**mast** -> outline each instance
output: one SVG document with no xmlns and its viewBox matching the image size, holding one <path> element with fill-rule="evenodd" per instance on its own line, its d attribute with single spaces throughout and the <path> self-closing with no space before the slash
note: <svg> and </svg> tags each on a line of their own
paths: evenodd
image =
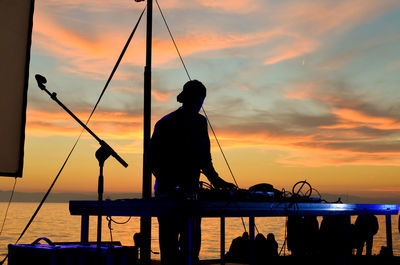
<svg viewBox="0 0 400 265">
<path fill-rule="evenodd" d="M 144 71 L 144 125 L 143 134 L 144 132 L 143 141 L 143 170 L 142 193 L 142 198 L 147 199 L 151 198 L 152 182 L 151 172 L 145 163 L 146 149 L 150 141 L 151 133 L 151 73 L 152 51 L 152 20 L 153 0 L 147 0 L 147 15 L 146 38 L 146 63 Z M 140 252 L 140 258 L 143 264 L 150 264 L 151 235 L 151 217 L 141 217 L 141 230 L 144 240 L 144 245 Z"/>
</svg>

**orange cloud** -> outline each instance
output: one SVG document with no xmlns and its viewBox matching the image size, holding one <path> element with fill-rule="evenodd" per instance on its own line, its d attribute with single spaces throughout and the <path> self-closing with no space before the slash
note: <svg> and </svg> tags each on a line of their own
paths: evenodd
<svg viewBox="0 0 400 265">
<path fill-rule="evenodd" d="M 245 133 L 237 134 L 229 132 L 220 132 L 218 138 L 221 144 L 224 149 L 237 148 L 254 148 L 258 150 L 271 150 L 280 151 L 280 155 L 275 162 L 288 166 L 299 166 L 316 167 L 334 165 L 395 165 L 400 162 L 399 151 L 385 151 L 371 150 L 371 152 L 359 151 L 350 145 L 342 145 L 342 140 L 316 140 L 318 133 L 305 136 L 287 136 L 269 135 L 268 133 L 246 134 Z M 356 132 L 349 133 L 348 137 L 353 137 L 354 141 L 358 141 L 362 140 Z M 211 140 L 214 152 L 218 152 L 217 145 L 213 137 L 210 135 Z M 330 131 L 324 131 L 320 133 L 324 135 Z M 361 142 L 367 145 L 369 142 Z M 334 131 L 331 135 L 334 136 Z"/>
<path fill-rule="evenodd" d="M 314 93 L 315 89 L 317 89 L 319 85 L 318 82 L 314 82 L 310 81 L 306 83 L 297 83 L 295 86 L 284 92 L 284 96 L 287 98 L 294 99 L 307 99 L 312 98 Z"/>
<path fill-rule="evenodd" d="M 96 112 L 91 120 L 89 124 L 89 128 L 96 133 L 98 133 L 99 137 L 121 139 L 142 139 L 141 131 L 142 121 L 142 116 L 131 116 L 125 113 L 119 112 L 110 112 L 104 113 L 100 112 Z M 31 135 L 44 137 L 53 135 L 74 136 L 78 135 L 82 129 L 78 123 L 71 117 L 67 114 L 63 112 L 49 112 L 33 110 L 28 110 L 27 115 L 27 134 Z M 76 116 L 84 121 L 82 117 L 89 117 L 89 112 L 76 113 Z"/>
<path fill-rule="evenodd" d="M 382 130 L 387 130 L 400 129 L 400 124 L 397 120 L 393 118 L 372 116 L 364 113 L 360 111 L 349 109 L 338 109 L 332 111 L 339 119 L 341 123 L 331 126 L 320 126 L 323 128 L 353 128 L 362 126 L 366 126 Z"/>
<path fill-rule="evenodd" d="M 219 141 L 224 149 L 240 148 L 262 150 L 274 150 L 282 153 L 275 162 L 289 166 L 301 166 L 352 165 L 368 164 L 373 165 L 389 165 L 398 164 L 400 160 L 396 145 L 390 143 L 386 143 L 378 138 L 369 138 L 354 130 L 339 131 L 335 128 L 320 128 L 307 134 L 279 134 L 266 130 L 262 132 L 253 133 L 244 131 L 235 132 L 221 128 L 217 131 Z M 141 148 L 142 133 L 142 117 L 119 112 L 97 112 L 88 126 L 103 139 L 127 140 L 129 144 L 119 144 L 118 149 L 126 153 L 138 152 Z M 42 137 L 58 135 L 76 137 L 81 131 L 81 127 L 66 114 L 61 112 L 52 113 L 34 110 L 29 110 L 27 117 L 27 135 Z M 345 110 L 336 112 L 351 121 L 361 119 L 365 122 L 373 122 L 382 126 L 391 122 L 388 118 L 371 117 L 367 115 L 349 110 Z M 213 152 L 219 152 L 214 138 L 210 133 Z M 88 117 L 88 112 L 77 113 L 78 117 Z"/>
</svg>

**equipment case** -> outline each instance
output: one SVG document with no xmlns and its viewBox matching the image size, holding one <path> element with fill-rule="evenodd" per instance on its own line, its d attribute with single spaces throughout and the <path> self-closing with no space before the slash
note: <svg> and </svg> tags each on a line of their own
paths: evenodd
<svg viewBox="0 0 400 265">
<path fill-rule="evenodd" d="M 53 243 L 49 240 L 45 238 L 41 238 L 30 244 L 21 244 L 17 245 L 11 244 L 8 245 L 8 265 L 24 265 L 29 264 L 36 265 L 89 265 L 93 264 L 100 265 L 137 265 L 138 253 L 137 248 L 132 246 L 108 245 L 103 244 L 99 250 L 97 248 L 96 243 L 90 243 L 87 245 L 83 245 L 76 243 L 69 243 L 65 242 L 61 243 Z M 49 244 L 39 244 L 38 240 L 44 240 Z"/>
</svg>

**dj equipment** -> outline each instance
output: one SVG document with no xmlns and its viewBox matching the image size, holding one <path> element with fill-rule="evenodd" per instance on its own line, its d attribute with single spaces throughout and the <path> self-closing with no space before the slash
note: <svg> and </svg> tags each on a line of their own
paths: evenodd
<svg viewBox="0 0 400 265">
<path fill-rule="evenodd" d="M 245 202 L 302 202 L 317 203 L 322 202 L 321 198 L 311 197 L 311 187 L 306 181 L 302 181 L 295 184 L 293 191 L 296 185 L 304 185 L 297 189 L 296 192 L 289 193 L 275 189 L 272 184 L 264 183 L 257 184 L 247 189 L 240 189 L 230 190 L 216 189 L 209 184 L 202 182 L 200 184 L 200 188 L 198 192 L 194 194 L 192 193 L 184 193 L 177 191 L 176 194 L 171 194 L 169 198 L 178 199 L 192 199 L 208 201 Z M 302 187 L 304 191 L 300 193 Z"/>
</svg>

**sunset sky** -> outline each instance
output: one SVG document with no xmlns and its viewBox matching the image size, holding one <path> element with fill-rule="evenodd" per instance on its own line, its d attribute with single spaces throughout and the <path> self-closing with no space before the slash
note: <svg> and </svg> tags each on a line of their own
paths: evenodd
<svg viewBox="0 0 400 265">
<path fill-rule="evenodd" d="M 271 183 L 278 189 L 290 189 L 297 181 L 306 179 L 321 193 L 343 193 L 356 196 L 400 198 L 400 1 L 396 0 L 240 0 L 158 0 L 188 69 L 191 78 L 200 80 L 209 88 L 204 106 L 240 187 L 245 188 L 258 183 Z M 38 72 L 48 78 L 47 88 L 57 93 L 59 99 L 83 120 L 87 119 L 121 51 L 145 4 L 126 0 L 36 0 L 32 40 L 24 165 L 24 176 L 17 183 L 17 191 L 37 192 L 46 191 L 82 129 L 62 109 L 37 87 L 34 77 Z M 111 157 L 105 164 L 105 192 L 142 192 L 143 69 L 145 62 L 145 19 L 143 19 L 117 72 L 89 125 L 100 137 L 108 142 L 130 165 L 125 169 Z M 154 2 L 153 55 L 152 127 L 159 118 L 180 106 L 175 98 L 188 79 Z M 55 188 L 55 192 L 97 192 L 98 167 L 94 154 L 99 144 L 85 133 Z M 233 181 L 209 129 L 215 168 L 226 181 Z M 13 180 L 1 177 L 2 190 L 12 189 Z"/>
</svg>

